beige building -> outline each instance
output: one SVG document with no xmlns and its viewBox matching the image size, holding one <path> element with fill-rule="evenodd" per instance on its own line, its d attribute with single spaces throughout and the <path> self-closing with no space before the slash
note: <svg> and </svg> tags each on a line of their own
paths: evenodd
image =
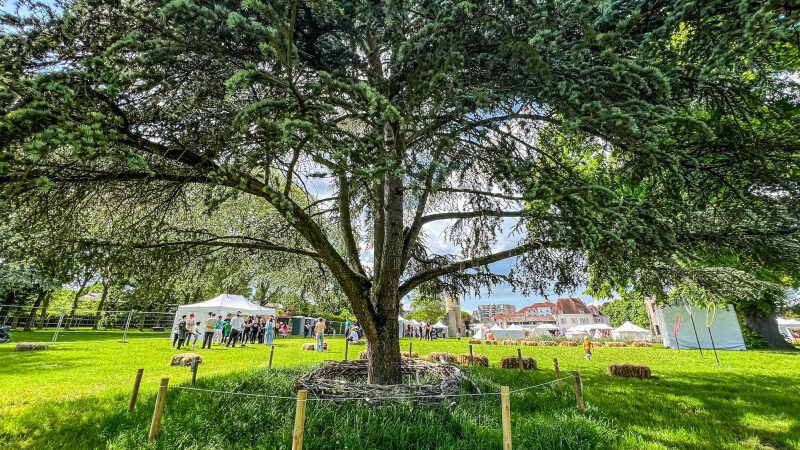
<svg viewBox="0 0 800 450">
<path fill-rule="evenodd" d="M 579 298 L 570 297 L 566 298 L 559 298 L 555 305 L 553 316 L 556 324 L 562 333 L 566 333 L 568 329 L 578 325 L 597 324 L 603 324 L 610 325 L 610 321 L 609 317 L 600 311 L 600 309 L 593 305 L 588 306 Z"/>
</svg>

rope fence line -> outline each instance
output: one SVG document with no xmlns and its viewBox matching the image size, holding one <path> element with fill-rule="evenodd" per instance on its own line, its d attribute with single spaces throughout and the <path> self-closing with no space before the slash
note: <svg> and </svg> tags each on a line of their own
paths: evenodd
<svg viewBox="0 0 800 450">
<path fill-rule="evenodd" d="M 444 394 L 437 395 L 399 396 L 371 397 L 349 397 L 337 399 L 313 398 L 308 398 L 302 401 L 323 401 L 376 400 L 392 400 L 407 399 L 430 398 L 467 397 L 471 397 L 501 395 L 501 392 L 487 392 L 485 393 Z M 205 392 L 217 394 L 237 395 L 253 397 L 283 399 L 295 400 L 295 397 L 250 393 L 234 391 L 225 391 L 184 386 L 173 386 L 172 389 L 176 389 Z M 518 389 L 510 390 L 511 394 L 556 383 L 559 381 L 557 380 L 550 381 Z M 573 374 L 569 374 L 565 377 L 574 378 Z"/>
</svg>

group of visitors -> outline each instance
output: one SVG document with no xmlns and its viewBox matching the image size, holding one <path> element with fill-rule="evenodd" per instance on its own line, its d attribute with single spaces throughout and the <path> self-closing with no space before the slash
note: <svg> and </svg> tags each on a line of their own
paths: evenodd
<svg viewBox="0 0 800 450">
<path fill-rule="evenodd" d="M 422 340 L 433 340 L 439 338 L 436 329 L 431 325 L 422 325 L 418 326 L 406 325 L 404 332 L 403 337 L 413 337 Z"/>
<path fill-rule="evenodd" d="M 240 310 L 235 314 L 231 313 L 224 316 L 210 311 L 205 319 L 196 318 L 195 314 L 183 315 L 173 329 L 174 333 L 172 346 L 177 349 L 188 348 L 191 342 L 191 349 L 196 349 L 197 341 L 202 340 L 201 349 L 211 348 L 212 343 L 218 345 L 223 344 L 227 347 L 231 346 L 235 347 L 238 342 L 243 348 L 247 343 L 272 345 L 275 334 L 281 332 L 284 338 L 290 330 L 286 323 L 280 324 L 275 320 L 274 316 L 252 316 L 242 315 Z"/>
</svg>

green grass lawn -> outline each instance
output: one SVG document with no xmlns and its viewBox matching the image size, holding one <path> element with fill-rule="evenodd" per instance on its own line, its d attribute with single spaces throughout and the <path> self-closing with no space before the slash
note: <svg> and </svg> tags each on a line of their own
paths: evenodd
<svg viewBox="0 0 800 450">
<path fill-rule="evenodd" d="M 557 356 L 563 373 L 579 370 L 584 381 L 586 413 L 578 413 L 569 379 L 562 391 L 551 385 L 511 395 L 514 448 L 800 448 L 800 420 L 796 401 L 800 396 L 800 352 L 720 352 L 722 366 L 718 368 L 711 352 L 702 360 L 698 352 L 643 348 L 598 348 L 592 361 L 586 361 L 579 347 L 521 347 L 524 356 L 537 358 L 540 370 L 527 373 L 497 368 L 502 355 L 515 355 L 517 347 L 474 345 L 476 353 L 486 354 L 494 367 L 466 369 L 483 392 L 498 392 L 502 384 L 515 389 L 554 379 L 552 360 Z M 121 335 L 109 332 L 104 341 L 99 333 L 71 332 L 69 339 L 48 351 L 13 353 L 13 345 L 0 345 L 0 440 L 5 448 L 290 448 L 294 409 L 294 400 L 234 396 L 170 389 L 159 441 L 149 446 L 146 441 L 159 378 L 170 377 L 170 386 L 188 385 L 191 375 L 187 368 L 167 367 L 173 351 L 168 340 L 154 333 L 131 333 L 128 344 L 117 343 Z M 501 448 L 499 396 L 466 397 L 437 406 L 398 402 L 378 408 L 354 401 L 339 407 L 325 402 L 309 402 L 304 439 L 307 448 Z M 329 339 L 330 350 L 324 354 L 299 350 L 305 339 L 277 339 L 273 369 L 266 368 L 270 350 L 262 346 L 198 351 L 207 358 L 199 368 L 198 388 L 268 394 L 295 397 L 298 376 L 327 359 L 343 359 L 344 340 Z M 612 378 L 605 373 L 608 364 L 620 362 L 649 364 L 656 378 L 646 380 Z M 402 339 L 401 346 L 407 351 L 409 341 L 422 356 L 431 351 L 468 352 L 467 340 L 425 341 Z M 139 403 L 131 415 L 126 410 L 136 369 L 145 368 Z M 50 341 L 46 332 L 40 334 L 13 333 L 15 341 Z M 351 360 L 365 347 L 350 347 Z"/>
</svg>

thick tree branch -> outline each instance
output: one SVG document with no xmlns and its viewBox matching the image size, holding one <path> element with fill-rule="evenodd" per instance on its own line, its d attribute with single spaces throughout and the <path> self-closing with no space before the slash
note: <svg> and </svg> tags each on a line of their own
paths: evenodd
<svg viewBox="0 0 800 450">
<path fill-rule="evenodd" d="M 339 196 L 338 194 L 340 226 L 350 266 L 362 275 L 366 277 L 366 273 L 363 268 L 360 261 L 360 256 L 353 232 L 350 204 L 350 190 L 349 181 L 346 175 L 340 173 L 339 178 Z"/>
<path fill-rule="evenodd" d="M 453 219 L 463 219 L 483 217 L 522 217 L 527 212 L 526 210 L 514 211 L 506 211 L 483 210 L 479 211 L 451 212 L 433 214 L 421 217 L 421 222 L 423 224 L 435 221 Z"/>
<path fill-rule="evenodd" d="M 181 246 L 191 247 L 198 246 L 235 248 L 270 251 L 293 254 L 319 259 L 321 258 L 317 253 L 312 251 L 287 247 L 270 243 L 268 241 L 256 240 L 247 237 L 235 236 L 224 236 L 200 240 L 184 240 L 160 242 L 148 243 L 143 242 L 125 243 L 114 243 L 95 240 L 74 240 L 73 243 L 85 244 L 100 247 L 127 247 L 139 249 L 150 249 Z M 242 241 L 252 241 L 250 242 L 236 242 L 231 240 L 238 239 Z"/>
<path fill-rule="evenodd" d="M 416 287 L 426 282 L 447 274 L 464 271 L 470 269 L 486 265 L 509 258 L 517 256 L 537 248 L 550 247 L 557 246 L 553 242 L 531 242 L 503 251 L 467 260 L 449 264 L 414 275 L 401 284 L 399 288 L 399 295 L 401 298 L 409 293 Z"/>
</svg>

